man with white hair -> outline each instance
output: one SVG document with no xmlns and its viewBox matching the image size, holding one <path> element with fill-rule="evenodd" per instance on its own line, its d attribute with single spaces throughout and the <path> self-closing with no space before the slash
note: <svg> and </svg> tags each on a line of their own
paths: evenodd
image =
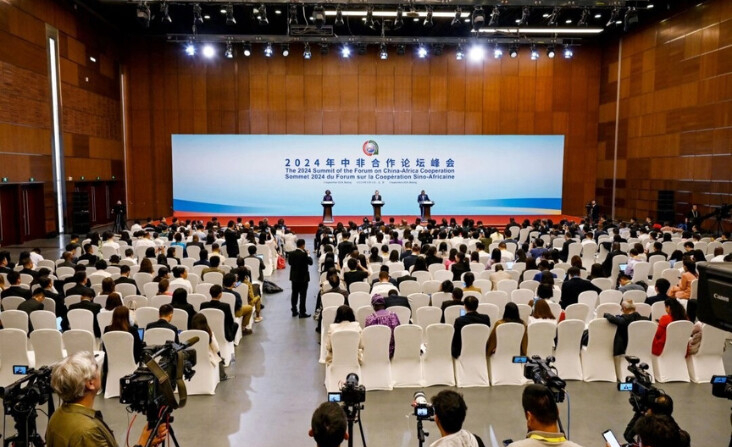
<svg viewBox="0 0 732 447">
<path fill-rule="evenodd" d="M 46 442 L 48 447 L 117 447 L 118 445 L 111 430 L 103 420 L 100 412 L 93 409 L 95 396 L 101 388 L 101 372 L 91 352 L 80 352 L 67 357 L 56 364 L 51 375 L 51 386 L 63 402 L 50 418 L 46 434 Z M 167 427 L 161 424 L 159 431 L 153 440 L 152 445 L 158 445 L 163 442 L 167 433 Z M 151 434 L 151 430 L 146 425 L 142 432 L 136 445 L 146 445 Z"/>
</svg>

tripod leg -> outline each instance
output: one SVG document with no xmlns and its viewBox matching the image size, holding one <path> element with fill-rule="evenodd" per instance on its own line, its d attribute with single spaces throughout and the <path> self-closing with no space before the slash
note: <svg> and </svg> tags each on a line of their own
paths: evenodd
<svg viewBox="0 0 732 447">
<path fill-rule="evenodd" d="M 361 435 L 362 443 L 363 447 L 366 447 L 365 435 L 360 417 L 360 411 L 359 413 L 358 422 L 359 426 L 359 430 Z"/>
<path fill-rule="evenodd" d="M 172 425 L 168 425 L 168 431 L 173 441 L 173 443 L 175 446 L 176 447 L 180 447 L 174 432 Z"/>
</svg>

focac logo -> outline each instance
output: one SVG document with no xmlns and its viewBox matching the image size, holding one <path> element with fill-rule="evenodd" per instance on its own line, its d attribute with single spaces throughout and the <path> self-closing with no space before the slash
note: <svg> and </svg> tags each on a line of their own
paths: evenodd
<svg viewBox="0 0 732 447">
<path fill-rule="evenodd" d="M 378 155 L 379 151 L 379 148 L 377 143 L 373 140 L 367 140 L 363 145 L 362 149 L 365 155 L 370 156 L 374 155 Z"/>
</svg>

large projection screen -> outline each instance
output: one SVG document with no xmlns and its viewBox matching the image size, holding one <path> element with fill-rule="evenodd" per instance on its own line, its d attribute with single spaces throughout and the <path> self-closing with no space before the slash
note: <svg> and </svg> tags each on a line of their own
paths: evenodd
<svg viewBox="0 0 732 447">
<path fill-rule="evenodd" d="M 434 203 L 433 215 L 561 215 L 564 141 L 564 135 L 193 135 L 172 135 L 173 188 L 174 210 L 177 214 L 276 216 L 318 216 L 323 212 L 320 203 L 327 188 L 332 192 L 335 216 L 363 216 L 372 214 L 370 199 L 375 190 L 379 190 L 385 203 L 384 215 L 415 215 L 419 213 L 417 195 L 424 189 Z"/>
</svg>

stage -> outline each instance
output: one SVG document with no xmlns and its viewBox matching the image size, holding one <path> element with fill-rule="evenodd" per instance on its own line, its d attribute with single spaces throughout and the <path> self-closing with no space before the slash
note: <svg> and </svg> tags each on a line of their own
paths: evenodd
<svg viewBox="0 0 732 447">
<path fill-rule="evenodd" d="M 560 214 L 557 215 L 433 215 L 432 219 L 440 221 L 444 218 L 448 220 L 455 218 L 459 224 L 465 218 L 472 218 L 475 222 L 482 221 L 485 226 L 493 226 L 503 229 L 512 216 L 519 224 L 525 219 L 532 221 L 539 219 L 550 219 L 555 223 L 563 220 L 580 221 L 581 217 Z M 297 234 L 314 234 L 318 226 L 322 221 L 322 216 L 245 216 L 215 215 L 223 227 L 227 222 L 241 217 L 245 221 L 253 220 L 255 223 L 260 221 L 266 217 L 269 221 L 270 225 L 274 225 L 280 218 L 284 219 L 287 226 Z M 341 216 L 335 215 L 333 223 L 328 223 L 328 227 L 334 227 L 339 223 L 346 224 L 351 221 L 360 224 L 367 217 L 372 220 L 373 216 Z M 208 221 L 214 216 L 201 214 L 175 212 L 174 217 L 183 220 L 199 220 Z M 388 222 L 392 217 L 398 225 L 404 219 L 411 225 L 420 216 L 414 215 L 383 215 L 381 220 Z"/>
</svg>

